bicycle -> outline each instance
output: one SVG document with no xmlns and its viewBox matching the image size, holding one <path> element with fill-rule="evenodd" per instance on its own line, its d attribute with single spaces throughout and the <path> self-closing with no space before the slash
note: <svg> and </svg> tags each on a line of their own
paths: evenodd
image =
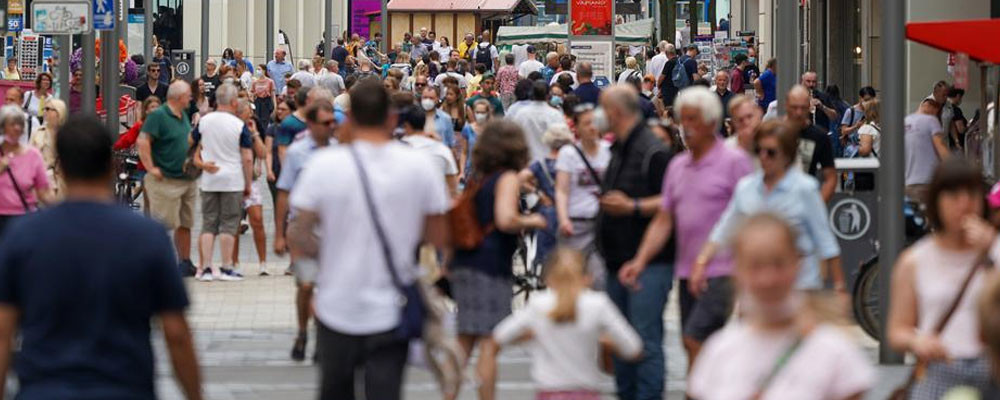
<svg viewBox="0 0 1000 400">
<path fill-rule="evenodd" d="M 114 190 L 117 203 L 128 207 L 134 211 L 138 211 L 142 208 L 141 203 L 137 201 L 143 190 L 140 176 L 138 172 L 139 158 L 137 153 L 130 151 L 114 152 L 116 171 L 116 177 Z"/>
<path fill-rule="evenodd" d="M 880 271 L 879 258 L 877 252 L 878 246 L 876 242 L 876 253 L 858 268 L 852 292 L 852 310 L 856 320 L 864 332 L 876 340 L 881 339 L 881 316 L 879 312 L 880 294 L 879 285 Z M 908 247 L 930 232 L 929 224 L 922 212 L 919 204 L 906 198 L 904 204 L 905 234 L 905 242 L 904 247 Z"/>
</svg>

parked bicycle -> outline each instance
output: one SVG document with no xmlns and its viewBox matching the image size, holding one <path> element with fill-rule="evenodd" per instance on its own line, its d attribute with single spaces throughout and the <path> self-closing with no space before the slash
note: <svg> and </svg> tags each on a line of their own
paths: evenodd
<svg viewBox="0 0 1000 400">
<path fill-rule="evenodd" d="M 141 203 L 137 200 L 143 191 L 140 172 L 138 171 L 139 157 L 137 153 L 130 151 L 114 152 L 116 169 L 115 192 L 115 197 L 118 203 L 136 211 L 142 208 Z"/>
</svg>

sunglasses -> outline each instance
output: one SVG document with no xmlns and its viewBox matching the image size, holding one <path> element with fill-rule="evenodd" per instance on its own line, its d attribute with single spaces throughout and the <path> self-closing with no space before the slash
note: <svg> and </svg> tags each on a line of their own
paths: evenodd
<svg viewBox="0 0 1000 400">
<path fill-rule="evenodd" d="M 160 72 L 160 69 L 150 69 L 149 72 L 153 73 L 154 72 L 158 72 L 156 73 Z"/>
<path fill-rule="evenodd" d="M 425 87 L 428 85 L 425 83 L 415 83 L 415 87 Z"/>
<path fill-rule="evenodd" d="M 775 158 L 779 152 L 776 148 L 768 147 L 763 147 L 757 146 L 754 152 L 760 156 L 766 156 L 769 158 Z"/>
</svg>

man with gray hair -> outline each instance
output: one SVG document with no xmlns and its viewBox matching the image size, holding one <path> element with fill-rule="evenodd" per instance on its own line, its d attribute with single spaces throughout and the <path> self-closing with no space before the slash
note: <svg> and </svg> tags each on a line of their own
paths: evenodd
<svg viewBox="0 0 1000 400">
<path fill-rule="evenodd" d="M 204 171 L 200 181 L 203 221 L 199 246 L 201 258 L 198 279 L 202 281 L 211 281 L 215 278 L 225 281 L 240 280 L 236 272 L 222 273 L 218 265 L 212 265 L 214 242 L 218 235 L 222 254 L 222 270 L 233 270 L 233 251 L 240 224 L 243 198 L 250 194 L 252 176 L 253 134 L 237 115 L 239 106 L 238 89 L 230 84 L 222 84 L 216 92 L 217 110 L 204 116 L 192 133 L 193 142 L 199 143 L 200 166 Z"/>
<path fill-rule="evenodd" d="M 651 75 L 655 78 L 661 76 L 665 65 L 668 60 L 666 52 L 668 46 L 672 46 L 665 40 L 660 42 L 656 48 L 656 55 L 650 59 L 650 61 L 647 66 L 646 74 Z M 653 90 L 658 94 L 658 86 Z"/>
<path fill-rule="evenodd" d="M 593 71 L 592 64 L 588 62 L 581 62 L 577 65 L 576 74 L 578 85 L 574 90 L 574 94 L 579 98 L 581 104 L 586 103 L 597 104 L 601 91 L 593 82 Z"/>
<path fill-rule="evenodd" d="M 191 247 L 191 232 L 194 216 L 194 203 L 197 196 L 196 180 L 184 172 L 185 161 L 191 142 L 191 124 L 187 112 L 192 96 L 190 85 L 183 81 L 176 81 L 168 87 L 166 103 L 148 115 L 143 124 L 137 142 L 140 158 L 148 170 L 144 182 L 145 194 L 149 200 L 150 214 L 165 225 L 167 229 L 174 230 L 174 244 L 177 251 L 182 273 L 189 276 L 195 274 L 195 268 L 190 259 Z"/>
<path fill-rule="evenodd" d="M 33 132 L 34 128 L 41 126 L 41 122 L 35 117 L 28 114 L 23 108 L 24 101 L 23 97 L 24 93 L 20 87 L 14 86 L 6 91 L 3 105 L 12 105 L 17 107 L 25 115 L 24 132 L 20 139 L 21 145 L 27 145 L 29 142 L 30 134 Z"/>
<path fill-rule="evenodd" d="M 643 342 L 643 358 L 637 364 L 615 359 L 615 372 L 619 399 L 650 399 L 663 397 L 666 372 L 663 348 L 663 312 L 672 283 L 673 242 L 668 243 L 665 249 L 649 258 L 649 267 L 627 277 L 630 283 L 639 283 L 628 288 L 618 274 L 622 266 L 636 254 L 647 226 L 660 207 L 663 178 L 672 155 L 660 139 L 651 133 L 641 116 L 638 93 L 631 87 L 623 85 L 611 87 L 600 95 L 600 106 L 594 112 L 594 124 L 598 131 L 614 133 L 617 143 L 612 150 L 612 157 L 603 182 L 600 201 L 601 209 L 597 220 L 599 247 L 605 260 L 608 273 L 607 291 L 610 298 L 637 331 Z"/>
<path fill-rule="evenodd" d="M 334 97 L 345 91 L 345 83 L 342 77 L 338 73 L 340 68 L 336 60 L 329 60 L 323 65 L 327 72 L 326 74 L 320 76 L 317 80 L 317 87 L 324 88 L 330 91 Z"/>
<path fill-rule="evenodd" d="M 726 146 L 717 135 L 723 120 L 723 107 L 716 94 L 706 88 L 694 86 L 682 91 L 676 100 L 673 109 L 676 119 L 682 125 L 688 150 L 672 159 L 662 186 L 662 203 L 650 225 L 635 257 L 624 265 L 619 273 L 620 282 L 633 286 L 645 267 L 670 239 L 672 234 L 676 234 L 677 248 L 674 270 L 679 282 L 683 343 L 688 355 L 689 369 L 693 364 L 704 341 L 712 334 L 725 325 L 733 302 L 733 289 L 729 278 L 733 271 L 729 257 L 715 257 L 709 262 L 698 255 L 713 228 L 724 212 L 740 179 L 752 171 L 752 163 L 748 155 L 741 150 Z M 728 76 L 725 71 L 719 71 L 720 76 Z"/>
<path fill-rule="evenodd" d="M 542 75 L 542 79 L 546 82 L 550 82 L 553 78 L 559 68 L 559 53 L 553 51 L 546 54 L 546 64 L 540 71 Z"/>
<path fill-rule="evenodd" d="M 286 82 L 285 75 L 293 72 L 293 67 L 290 62 L 285 60 L 286 54 L 285 50 L 279 48 L 274 51 L 274 59 L 268 62 L 266 67 L 268 74 L 273 81 L 274 79 L 276 93 L 283 93 L 285 88 Z"/>
<path fill-rule="evenodd" d="M 233 55 L 234 59 L 230 63 L 230 67 L 236 68 L 236 65 L 240 63 L 244 64 L 249 72 L 252 74 L 255 72 L 253 64 L 251 61 L 244 58 L 244 52 L 240 49 L 234 49 Z"/>
<path fill-rule="evenodd" d="M 299 70 L 292 75 L 290 79 L 298 80 L 301 84 L 303 89 L 308 89 L 316 86 L 316 79 L 314 74 L 310 71 L 311 65 L 309 60 L 305 59 L 300 59 L 297 64 Z"/>
</svg>

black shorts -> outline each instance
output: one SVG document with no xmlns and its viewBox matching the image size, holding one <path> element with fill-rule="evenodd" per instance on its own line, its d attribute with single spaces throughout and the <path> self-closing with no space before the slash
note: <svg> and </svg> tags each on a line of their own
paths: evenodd
<svg viewBox="0 0 1000 400">
<path fill-rule="evenodd" d="M 700 297 L 696 297 L 688 291 L 688 279 L 679 280 L 680 288 L 679 300 L 680 306 L 683 336 L 702 342 L 725 325 L 732 311 L 734 295 L 731 278 L 727 277 L 708 278 L 706 291 Z"/>
</svg>

